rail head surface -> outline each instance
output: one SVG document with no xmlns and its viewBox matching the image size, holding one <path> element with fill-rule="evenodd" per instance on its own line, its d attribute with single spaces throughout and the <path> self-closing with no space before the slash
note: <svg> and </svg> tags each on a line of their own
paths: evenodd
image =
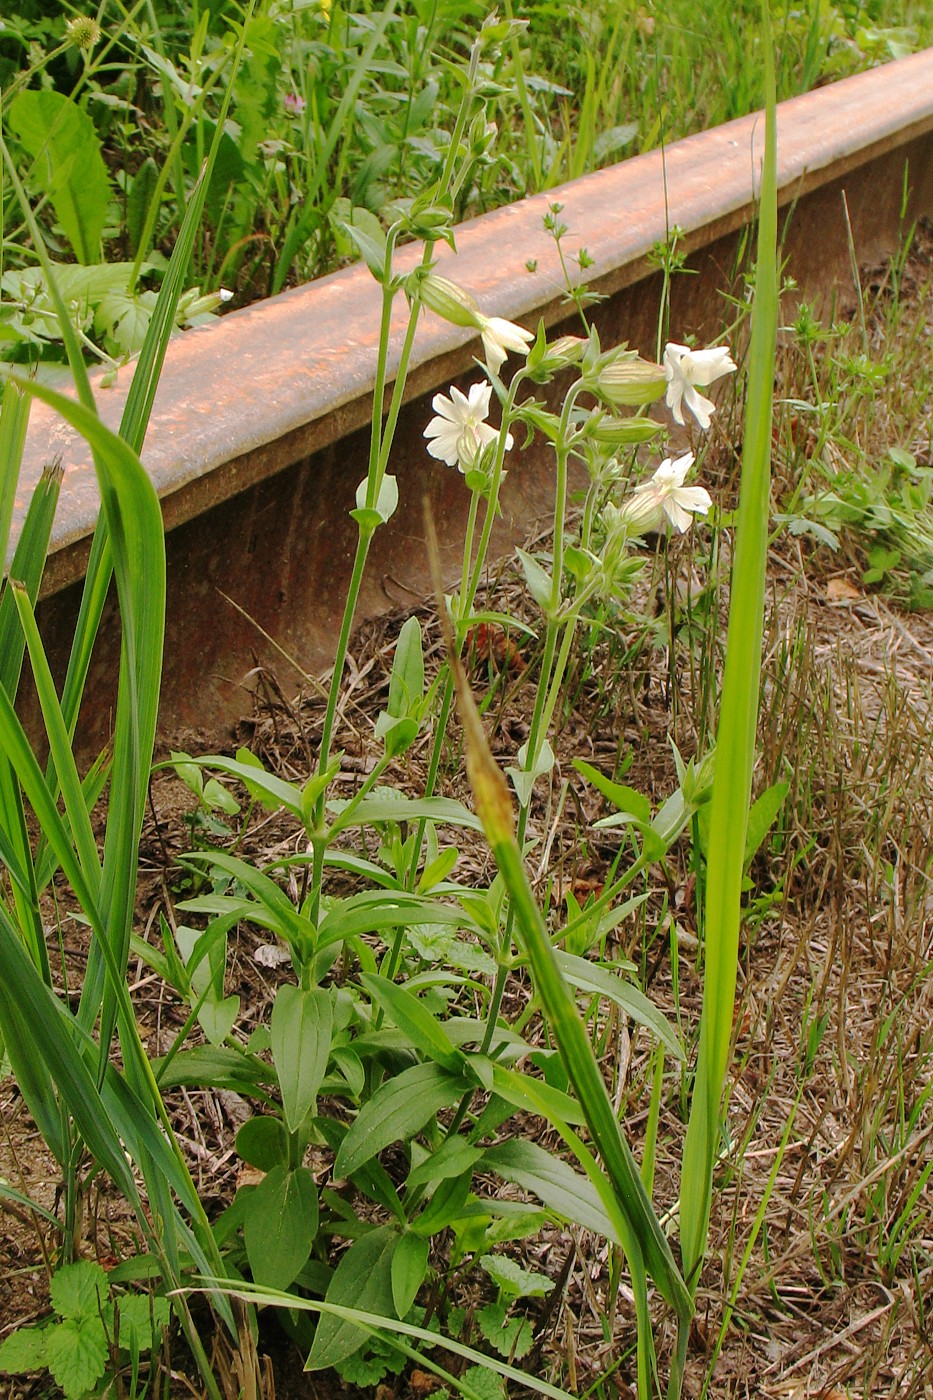
<svg viewBox="0 0 933 1400">
<path fill-rule="evenodd" d="M 170 529 L 359 428 L 370 416 L 379 316 L 379 290 L 364 265 L 355 265 L 174 338 L 169 348 L 143 454 Z M 548 325 L 566 316 L 552 239 L 542 221 L 552 203 L 560 202 L 570 249 L 585 248 L 590 261 L 582 277 L 595 291 L 608 295 L 645 277 L 651 269 L 650 254 L 671 225 L 683 229 L 685 252 L 703 248 L 752 218 L 764 136 L 762 114 L 755 113 L 466 222 L 456 230 L 457 254 L 442 246 L 435 252 L 441 269 L 471 291 L 487 313 Z M 933 131 L 933 48 L 780 104 L 778 115 L 778 178 L 783 206 Z M 34 404 L 14 517 L 13 543 L 43 464 L 61 454 L 66 479 L 53 533 L 44 593 L 53 593 L 81 576 L 100 502 L 86 444 L 43 405 Z M 475 348 L 471 334 L 425 313 L 416 343 L 408 397 L 424 394 L 466 367 Z M 114 386 L 96 392 L 101 417 L 116 427 L 133 370 L 123 367 Z M 421 251 L 415 244 L 400 251 L 401 266 L 411 267 Z M 394 373 L 402 318 L 401 309 L 389 369 Z"/>
</svg>

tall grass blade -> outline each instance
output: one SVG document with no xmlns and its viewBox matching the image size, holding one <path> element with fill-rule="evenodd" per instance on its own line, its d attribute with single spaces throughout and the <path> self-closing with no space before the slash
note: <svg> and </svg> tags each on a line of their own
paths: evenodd
<svg viewBox="0 0 933 1400">
<path fill-rule="evenodd" d="M 697 1069 L 682 1165 L 680 1208 L 682 1258 L 685 1275 L 695 1289 L 706 1248 L 714 1167 L 720 1141 L 721 1101 L 732 1033 L 740 923 L 741 888 L 757 724 L 769 514 L 771 435 L 775 347 L 778 312 L 775 83 L 769 13 L 765 2 L 762 22 L 766 96 L 765 149 L 761 188 L 755 292 L 753 304 L 741 487 L 710 824 L 705 919 L 705 976 Z"/>
<path fill-rule="evenodd" d="M 2 405 L 0 409 L 0 574 L 5 568 L 10 530 L 28 421 L 29 401 L 15 385 L 6 384 L 2 392 Z"/>
</svg>

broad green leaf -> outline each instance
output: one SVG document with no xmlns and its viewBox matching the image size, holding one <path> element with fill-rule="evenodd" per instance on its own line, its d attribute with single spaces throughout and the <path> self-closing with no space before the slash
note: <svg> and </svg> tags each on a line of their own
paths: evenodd
<svg viewBox="0 0 933 1400">
<path fill-rule="evenodd" d="M 269 1172 L 276 1166 L 288 1163 L 288 1139 L 282 1119 L 269 1115 L 252 1117 L 237 1132 L 235 1143 L 237 1153 L 241 1159 L 261 1171 Z"/>
<path fill-rule="evenodd" d="M 409 1172 L 407 1183 L 410 1189 L 431 1182 L 461 1175 L 472 1168 L 483 1155 L 482 1149 L 473 1146 L 460 1136 L 456 1135 L 452 1137 L 447 1137 L 437 1151 L 428 1155 L 419 1165 Z"/>
<path fill-rule="evenodd" d="M 21 92 L 10 104 L 7 115 L 10 126 L 35 162 L 34 179 L 49 198 L 56 215 L 80 263 L 91 264 L 100 261 L 100 246 L 112 186 L 101 152 L 101 143 L 91 118 L 70 98 L 52 89 Z"/>
<path fill-rule="evenodd" d="M 170 1307 L 167 1298 L 145 1294 L 128 1294 L 119 1298 L 117 1306 L 119 1329 L 119 1346 L 121 1350 L 134 1350 L 138 1353 L 146 1353 L 158 1347 L 163 1330 L 170 1324 Z"/>
<path fill-rule="evenodd" d="M 677 1060 L 684 1060 L 684 1051 L 676 1032 L 664 1016 L 632 982 L 588 960 L 556 949 L 556 960 L 563 974 L 571 984 L 584 991 L 591 992 L 611 1000 L 631 1019 L 650 1030 Z"/>
<path fill-rule="evenodd" d="M 418 799 L 374 797 L 367 798 L 354 806 L 351 814 L 345 818 L 341 815 L 348 802 L 334 799 L 327 803 L 328 810 L 336 815 L 332 828 L 335 833 L 349 826 L 374 825 L 389 822 L 431 820 L 438 824 L 446 823 L 478 831 L 483 828 L 475 814 L 457 800 L 439 797 Z"/>
<path fill-rule="evenodd" d="M 413 616 L 405 622 L 397 639 L 390 678 L 387 710 L 390 717 L 399 718 L 407 715 L 422 701 L 424 688 L 424 666 L 421 628 L 418 619 Z"/>
<path fill-rule="evenodd" d="M 285 984 L 277 991 L 271 1019 L 271 1029 L 273 1056 L 279 1079 L 284 1114 L 288 1128 L 293 1132 L 299 1129 L 313 1106 L 326 1071 L 333 1031 L 333 1008 L 330 994 L 319 988 L 304 989 Z"/>
<path fill-rule="evenodd" d="M 83 1400 L 104 1374 L 108 1357 L 107 1343 L 102 1323 L 98 1321 L 95 1327 L 88 1318 L 80 1321 L 69 1319 L 49 1329 L 46 1347 L 46 1364 L 67 1400 Z"/>
<path fill-rule="evenodd" d="M 508 1257 L 487 1254 L 480 1257 L 478 1261 L 479 1265 L 493 1281 L 501 1293 L 513 1298 L 546 1296 L 554 1287 L 553 1281 L 546 1275 L 522 1269 L 515 1261 Z"/>
<path fill-rule="evenodd" d="M 781 809 L 790 786 L 786 780 L 774 784 L 764 791 L 751 806 L 748 817 L 743 868 L 747 869 L 753 858 L 757 853 Z"/>
<path fill-rule="evenodd" d="M 409 1231 L 400 1237 L 392 1258 L 391 1271 L 392 1295 L 395 1312 L 398 1317 L 404 1317 L 409 1311 L 426 1276 L 429 1250 L 429 1240 Z"/>
<path fill-rule="evenodd" d="M 561 1158 L 530 1141 L 515 1138 L 492 1147 L 483 1154 L 482 1167 L 490 1169 L 507 1180 L 536 1196 L 545 1206 L 563 1219 L 600 1235 L 617 1245 L 621 1243 L 614 1227 L 589 1179 L 577 1172 Z"/>
<path fill-rule="evenodd" d="M 274 1082 L 274 1069 L 258 1057 L 230 1047 L 199 1046 L 179 1053 L 167 1061 L 163 1058 L 153 1060 L 153 1068 L 158 1082 L 164 1089 L 180 1086 L 230 1090 L 249 1096 L 262 1095 L 264 1087 Z"/>
<path fill-rule="evenodd" d="M 395 1316 L 392 1286 L 392 1261 L 400 1237 L 391 1226 L 380 1226 L 355 1241 L 341 1258 L 327 1292 L 326 1302 L 332 1305 L 348 1306 L 390 1318 Z M 305 1369 L 315 1371 L 332 1367 L 353 1354 L 366 1340 L 368 1334 L 346 1320 L 325 1312 L 320 1318 Z"/>
<path fill-rule="evenodd" d="M 453 1074 L 464 1071 L 465 1058 L 448 1037 L 443 1026 L 431 1013 L 420 1000 L 405 988 L 389 981 L 381 976 L 363 974 L 361 980 L 367 991 L 389 1017 L 410 1039 L 415 1048 Z"/>
<path fill-rule="evenodd" d="M 284 1290 L 291 1284 L 307 1260 L 318 1228 L 318 1207 L 317 1190 L 311 1172 L 303 1166 L 291 1170 L 284 1164 L 273 1168 L 249 1196 L 245 1213 L 244 1240 L 253 1278 L 259 1284 Z"/>
<path fill-rule="evenodd" d="M 13 1375 L 47 1368 L 46 1353 L 47 1339 L 53 1329 L 48 1327 L 19 1327 L 0 1344 L 0 1373 Z"/>
<path fill-rule="evenodd" d="M 589 782 L 621 812 L 628 813 L 639 823 L 647 824 L 651 817 L 651 807 L 648 799 L 631 787 L 617 783 L 608 778 L 592 765 L 581 759 L 575 759 L 572 764 Z"/>
<path fill-rule="evenodd" d="M 585 1122 L 581 1106 L 575 1099 L 537 1078 L 530 1079 L 529 1089 L 533 1090 L 533 1097 L 526 1091 L 525 1082 L 529 1077 L 498 1064 L 494 1068 L 494 1085 L 495 1093 L 517 1108 L 537 1114 L 547 1111 L 549 1121 L 561 1121 L 574 1126 Z"/>
<path fill-rule="evenodd" d="M 450 1105 L 466 1091 L 468 1084 L 464 1078 L 450 1074 L 433 1062 L 414 1066 L 385 1082 L 364 1105 L 349 1129 L 337 1155 L 333 1171 L 338 1178 L 348 1176 L 393 1142 L 413 1137 L 441 1109 Z"/>
<path fill-rule="evenodd" d="M 79 1320 L 86 1318 L 98 1318 L 102 1307 L 109 1296 L 110 1288 L 106 1273 L 100 1265 L 92 1261 L 81 1260 L 64 1266 L 53 1275 L 50 1285 L 50 1299 L 55 1310 L 61 1317 Z"/>
<path fill-rule="evenodd" d="M 240 998 L 236 994 L 222 999 L 214 999 L 209 996 L 202 1001 L 197 1014 L 198 1021 L 210 1043 L 217 1046 L 222 1045 L 230 1034 L 237 1019 L 240 1007 Z"/>
</svg>

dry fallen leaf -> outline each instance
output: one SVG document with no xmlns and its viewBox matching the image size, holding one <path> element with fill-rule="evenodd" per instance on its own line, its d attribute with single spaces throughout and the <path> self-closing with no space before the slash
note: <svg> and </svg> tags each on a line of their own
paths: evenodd
<svg viewBox="0 0 933 1400">
<path fill-rule="evenodd" d="M 830 602 L 845 602 L 859 600 L 862 596 L 859 590 L 845 577 L 834 577 L 828 581 L 826 588 L 826 599 Z"/>
</svg>

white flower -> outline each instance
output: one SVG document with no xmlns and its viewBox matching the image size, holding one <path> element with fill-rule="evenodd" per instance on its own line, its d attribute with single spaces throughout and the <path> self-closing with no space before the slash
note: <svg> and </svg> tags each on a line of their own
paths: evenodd
<svg viewBox="0 0 933 1400">
<path fill-rule="evenodd" d="M 487 317 L 479 312 L 478 321 L 488 368 L 497 374 L 510 352 L 526 356 L 534 339 L 534 335 L 520 326 L 505 319 L 497 317 Z"/>
<path fill-rule="evenodd" d="M 613 520 L 623 524 L 628 533 L 641 534 L 658 529 L 665 515 L 678 532 L 684 533 L 690 527 L 692 514 L 706 514 L 712 503 L 709 493 L 703 487 L 683 485 L 684 478 L 694 462 L 693 453 L 687 453 L 675 460 L 665 459 L 650 480 L 636 487 L 631 495 L 613 516 Z"/>
<path fill-rule="evenodd" d="M 437 416 L 431 419 L 424 431 L 429 454 L 464 473 L 475 465 L 484 448 L 496 440 L 499 433 L 485 422 L 489 413 L 491 386 L 487 384 L 475 384 L 469 388 L 468 397 L 455 387 L 451 387 L 449 398 L 441 394 L 436 394 L 431 402 Z M 512 449 L 513 441 L 511 434 L 506 434 L 506 450 Z"/>
<path fill-rule="evenodd" d="M 678 424 L 684 425 L 682 404 L 692 413 L 703 430 L 708 430 L 715 405 L 696 391 L 698 386 L 707 387 L 724 375 L 735 372 L 737 368 L 726 346 L 695 351 L 677 343 L 669 343 L 665 349 L 663 358 L 667 381 L 666 402 Z"/>
</svg>

